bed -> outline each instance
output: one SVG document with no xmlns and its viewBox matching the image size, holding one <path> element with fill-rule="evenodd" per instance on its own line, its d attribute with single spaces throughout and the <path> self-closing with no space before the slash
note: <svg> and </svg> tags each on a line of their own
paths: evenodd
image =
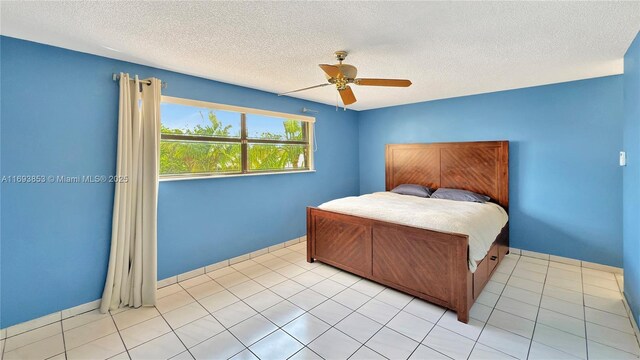
<svg viewBox="0 0 640 360">
<path fill-rule="evenodd" d="M 360 212 L 363 216 L 353 215 L 353 211 L 338 207 L 332 211 L 314 207 L 307 207 L 307 262 L 319 261 L 404 292 L 455 311 L 459 321 L 467 323 L 469 319 L 469 310 L 508 251 L 509 243 L 508 221 L 488 247 L 486 255 L 479 260 L 470 259 L 470 248 L 469 235 L 457 232 L 429 229 L 396 219 L 385 221 L 368 214 Z M 401 184 L 419 184 L 436 189 L 441 187 L 463 189 L 489 196 L 493 201 L 508 213 L 508 141 L 490 141 L 486 142 L 472 142 L 417 144 L 391 144 L 386 146 L 385 163 L 386 191 L 390 190 Z"/>
</svg>

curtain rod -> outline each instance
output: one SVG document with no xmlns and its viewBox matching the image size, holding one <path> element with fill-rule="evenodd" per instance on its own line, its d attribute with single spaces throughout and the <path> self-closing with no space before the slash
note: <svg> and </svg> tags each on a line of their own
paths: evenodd
<svg viewBox="0 0 640 360">
<path fill-rule="evenodd" d="M 120 79 L 120 75 L 115 73 L 112 74 L 112 79 L 113 81 L 117 81 Z M 143 83 L 150 86 L 151 82 L 150 80 L 139 80 L 140 83 Z M 161 88 L 165 89 L 166 87 L 167 89 L 167 83 L 162 81 L 161 84 Z M 130 79 L 130 81 L 135 81 L 135 79 Z"/>
</svg>

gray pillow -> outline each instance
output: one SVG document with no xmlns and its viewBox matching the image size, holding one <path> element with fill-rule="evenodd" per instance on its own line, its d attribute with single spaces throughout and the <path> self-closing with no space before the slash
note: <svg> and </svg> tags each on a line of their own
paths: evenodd
<svg viewBox="0 0 640 360">
<path fill-rule="evenodd" d="M 465 190 L 444 188 L 438 188 L 431 196 L 431 198 L 443 199 L 483 203 L 489 201 L 490 197 Z"/>
<path fill-rule="evenodd" d="M 431 190 L 427 187 L 421 185 L 413 184 L 401 184 L 390 191 L 392 192 L 404 195 L 408 195 L 427 198 L 431 196 Z"/>
</svg>

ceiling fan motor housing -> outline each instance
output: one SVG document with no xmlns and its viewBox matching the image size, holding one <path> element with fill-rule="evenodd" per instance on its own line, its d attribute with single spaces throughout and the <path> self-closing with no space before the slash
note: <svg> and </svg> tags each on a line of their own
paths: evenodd
<svg viewBox="0 0 640 360">
<path fill-rule="evenodd" d="M 346 64 L 335 64 L 335 66 L 339 68 L 342 75 L 342 79 L 347 80 L 344 82 L 348 83 L 353 82 L 353 79 L 355 79 L 357 75 L 357 68 L 354 66 Z M 329 82 L 334 83 L 338 83 L 340 79 L 333 78 L 325 73 L 325 76 Z"/>
<path fill-rule="evenodd" d="M 340 69 L 340 70 L 344 77 L 351 80 L 351 79 L 355 79 L 357 75 L 357 68 L 354 66 L 346 64 L 336 64 Z"/>
</svg>

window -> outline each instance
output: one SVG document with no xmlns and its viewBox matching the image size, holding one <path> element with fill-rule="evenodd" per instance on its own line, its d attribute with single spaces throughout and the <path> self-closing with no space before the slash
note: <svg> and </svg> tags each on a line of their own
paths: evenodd
<svg viewBox="0 0 640 360">
<path fill-rule="evenodd" d="M 160 178 L 170 178 L 274 173 L 313 170 L 313 157 L 312 146 L 314 117 L 272 112 L 163 96 L 161 110 Z"/>
</svg>

